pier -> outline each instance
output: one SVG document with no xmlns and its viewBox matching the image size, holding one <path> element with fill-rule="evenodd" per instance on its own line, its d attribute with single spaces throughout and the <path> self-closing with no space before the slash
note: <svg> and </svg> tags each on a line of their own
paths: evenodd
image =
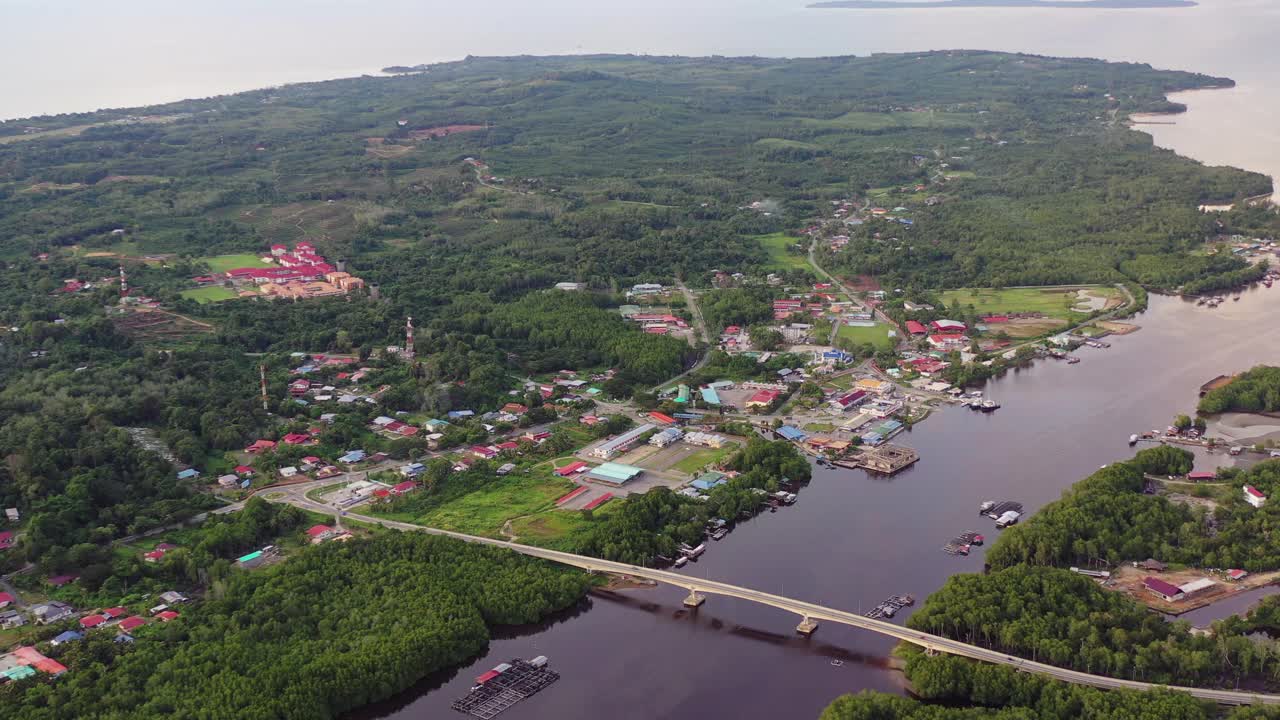
<svg viewBox="0 0 1280 720">
<path fill-rule="evenodd" d="M 478 678 L 478 686 L 467 695 L 455 701 L 451 706 L 455 710 L 485 720 L 493 718 L 521 701 L 548 687 L 560 679 L 559 674 L 545 667 L 545 658 L 539 657 L 533 663 L 516 658 L 508 662 L 509 667 L 505 669 L 498 668 Z"/>
<path fill-rule="evenodd" d="M 913 449 L 907 447 L 887 444 L 877 448 L 869 449 L 865 451 L 851 461 L 832 461 L 836 466 L 848 468 L 859 468 L 878 473 L 892 475 L 910 466 L 919 460 L 919 454 Z"/>
</svg>

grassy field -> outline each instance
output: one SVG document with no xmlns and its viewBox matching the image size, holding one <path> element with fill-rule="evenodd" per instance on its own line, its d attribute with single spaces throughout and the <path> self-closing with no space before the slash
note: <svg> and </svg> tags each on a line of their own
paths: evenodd
<svg viewBox="0 0 1280 720">
<path fill-rule="evenodd" d="M 717 463 L 727 457 L 737 449 L 737 445 L 727 446 L 720 448 L 709 448 L 697 451 L 672 465 L 671 469 L 680 472 L 691 474 L 697 472 L 707 465 Z"/>
<path fill-rule="evenodd" d="M 181 295 L 186 298 L 196 300 L 199 304 L 204 304 L 234 299 L 238 297 L 236 292 L 227 288 L 219 286 L 209 286 L 206 287 L 190 289 L 182 291 Z"/>
<path fill-rule="evenodd" d="M 830 423 L 808 423 L 803 426 L 803 430 L 810 432 L 830 432 L 835 429 L 835 425 Z"/>
<path fill-rule="evenodd" d="M 841 325 L 837 333 L 837 337 L 861 344 L 870 343 L 879 348 L 892 348 L 895 341 L 887 335 L 890 330 L 889 326 L 878 322 L 874 326 L 868 327 Z"/>
<path fill-rule="evenodd" d="M 807 269 L 809 266 L 806 255 L 789 253 L 787 248 L 797 243 L 798 239 L 782 233 L 774 233 L 767 235 L 757 236 L 757 239 L 768 253 L 770 261 L 769 268 L 774 270 Z"/>
<path fill-rule="evenodd" d="M 551 540 L 564 536 L 585 523 L 581 513 L 572 511 L 550 510 L 538 514 L 519 518 L 512 521 L 512 532 L 520 541 L 534 543 Z M 592 512 L 599 513 L 614 505 L 608 503 Z"/>
<path fill-rule="evenodd" d="M 555 500 L 574 488 L 574 483 L 538 473 L 534 475 L 514 475 L 505 480 L 494 483 L 449 502 L 415 519 L 416 524 L 497 538 L 505 522 L 521 516 L 531 515 L 551 508 Z"/>
<path fill-rule="evenodd" d="M 207 264 L 212 273 L 224 273 L 233 269 L 249 267 L 271 267 L 271 263 L 263 263 L 257 254 L 241 254 L 223 255 L 200 258 L 199 261 Z"/>
<path fill-rule="evenodd" d="M 1078 303 L 1077 289 L 1043 289 L 1035 288 L 998 290 L 974 288 L 951 290 L 943 293 L 943 300 L 949 307 L 958 302 L 963 305 L 973 305 L 978 313 L 1040 312 L 1047 317 L 1068 321 L 1082 314 L 1073 312 L 1071 308 Z M 1103 286 L 1081 287 L 1091 294 L 1114 298 L 1118 291 L 1114 288 Z"/>
</svg>

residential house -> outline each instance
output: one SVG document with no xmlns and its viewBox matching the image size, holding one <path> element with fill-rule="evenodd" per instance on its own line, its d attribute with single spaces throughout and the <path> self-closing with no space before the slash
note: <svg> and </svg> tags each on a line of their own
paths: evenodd
<svg viewBox="0 0 1280 720">
<path fill-rule="evenodd" d="M 36 623 L 42 625 L 56 622 L 71 616 L 74 614 L 74 610 L 71 606 L 59 601 L 53 600 L 46 603 L 39 604 L 31 607 L 30 612 L 33 619 Z"/>
<path fill-rule="evenodd" d="M 1244 498 L 1250 505 L 1256 508 L 1261 508 L 1267 500 L 1266 496 L 1254 487 L 1246 484 L 1243 488 Z"/>
<path fill-rule="evenodd" d="M 307 534 L 311 544 L 319 544 L 333 537 L 335 533 L 333 528 L 325 525 L 319 524 L 308 529 Z"/>
<path fill-rule="evenodd" d="M 248 454 L 258 454 L 265 451 L 272 450 L 276 447 L 276 443 L 269 440 L 259 439 L 244 449 L 244 452 Z"/>
<path fill-rule="evenodd" d="M 200 476 L 200 472 L 193 468 L 188 468 L 177 473 L 177 478 L 181 480 L 186 480 L 198 478 Z"/>
</svg>

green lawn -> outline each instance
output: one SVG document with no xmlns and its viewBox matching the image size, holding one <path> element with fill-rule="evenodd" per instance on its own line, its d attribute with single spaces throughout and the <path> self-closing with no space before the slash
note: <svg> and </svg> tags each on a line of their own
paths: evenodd
<svg viewBox="0 0 1280 720">
<path fill-rule="evenodd" d="M 854 326 L 842 324 L 838 330 L 837 337 L 859 344 L 871 343 L 878 348 L 890 348 L 894 347 L 894 340 L 888 336 L 890 329 L 888 325 L 877 322 L 873 327 Z"/>
<path fill-rule="evenodd" d="M 206 286 L 208 287 L 195 288 L 182 291 L 181 295 L 186 298 L 192 299 L 201 304 L 224 301 L 238 298 L 237 292 L 221 286 Z"/>
<path fill-rule="evenodd" d="M 272 267 L 272 263 L 263 263 L 257 254 L 240 254 L 213 256 L 200 258 L 199 261 L 209 266 L 211 273 L 223 273 L 233 269 L 249 267 Z"/>
<path fill-rule="evenodd" d="M 538 514 L 519 518 L 512 522 L 512 530 L 520 542 L 527 542 L 536 544 L 540 541 L 553 540 L 568 534 L 585 523 L 580 512 L 555 510 L 549 510 Z M 610 502 L 593 512 L 601 512 L 614 503 Z"/>
<path fill-rule="evenodd" d="M 835 425 L 828 423 L 808 423 L 803 426 L 803 430 L 810 432 L 830 432 L 835 429 Z"/>
<path fill-rule="evenodd" d="M 1066 321 L 1076 316 L 1071 309 L 1079 300 L 1075 289 L 1045 289 L 1035 288 L 999 290 L 976 288 L 945 291 L 942 299 L 949 307 L 958 302 L 964 305 L 973 305 L 978 313 L 1039 312 L 1048 317 Z M 1119 291 L 1107 286 L 1081 286 L 1092 294 L 1111 298 Z"/>
<path fill-rule="evenodd" d="M 705 465 L 717 463 L 738 449 L 736 445 L 727 445 L 721 448 L 708 448 L 697 451 L 685 458 L 674 464 L 670 469 L 687 474 L 693 474 L 701 470 Z"/>
<path fill-rule="evenodd" d="M 554 501 L 573 489 L 575 485 L 570 481 L 550 477 L 548 472 L 529 475 L 516 474 L 446 503 L 415 519 L 415 523 L 438 528 L 497 538 L 505 521 L 528 515 L 552 508 Z"/>
<path fill-rule="evenodd" d="M 769 269 L 774 270 L 805 269 L 809 268 L 806 254 L 795 254 L 788 252 L 788 248 L 796 244 L 799 240 L 784 233 L 775 233 L 767 235 L 755 236 L 768 253 L 770 262 Z"/>
</svg>

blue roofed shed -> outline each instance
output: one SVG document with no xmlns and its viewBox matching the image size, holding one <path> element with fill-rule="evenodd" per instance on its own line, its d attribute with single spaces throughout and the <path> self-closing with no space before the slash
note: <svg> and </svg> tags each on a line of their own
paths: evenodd
<svg viewBox="0 0 1280 720">
<path fill-rule="evenodd" d="M 804 440 L 808 435 L 794 426 L 783 426 L 777 429 L 777 433 L 787 440 L 794 441 L 799 441 Z"/>
</svg>

